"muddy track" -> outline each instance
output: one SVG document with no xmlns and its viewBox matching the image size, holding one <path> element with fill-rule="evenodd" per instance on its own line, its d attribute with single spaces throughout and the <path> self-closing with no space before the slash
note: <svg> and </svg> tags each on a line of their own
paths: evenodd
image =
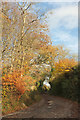
<svg viewBox="0 0 80 120">
<path fill-rule="evenodd" d="M 71 100 L 65 99 L 61 97 L 52 96 L 44 94 L 43 96 L 42 94 L 42 100 L 39 102 L 31 106 L 30 107 L 15 113 L 5 116 L 3 117 L 6 118 L 78 118 L 79 116 L 79 106 L 77 102 L 72 102 Z"/>
</svg>

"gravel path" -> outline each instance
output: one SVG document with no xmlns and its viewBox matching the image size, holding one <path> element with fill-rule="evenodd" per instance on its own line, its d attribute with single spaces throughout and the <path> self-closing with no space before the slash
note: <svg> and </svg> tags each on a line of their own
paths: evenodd
<svg viewBox="0 0 80 120">
<path fill-rule="evenodd" d="M 3 118 L 77 118 L 79 117 L 79 113 L 78 108 L 79 106 L 77 102 L 72 102 L 71 100 L 65 99 L 61 97 L 52 96 L 44 94 L 43 96 L 42 94 L 43 99 L 39 102 L 33 105 L 28 108 L 27 108 L 24 110 L 19 111 L 19 112 L 8 115 Z"/>
</svg>

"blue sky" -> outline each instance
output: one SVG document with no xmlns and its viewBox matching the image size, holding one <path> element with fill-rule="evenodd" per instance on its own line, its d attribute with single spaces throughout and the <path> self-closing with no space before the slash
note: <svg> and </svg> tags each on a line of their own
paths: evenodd
<svg viewBox="0 0 80 120">
<path fill-rule="evenodd" d="M 72 2 L 73 3 L 69 2 L 66 3 L 60 2 L 61 3 L 57 2 L 42 2 L 41 4 L 40 2 L 38 6 L 41 7 L 41 10 L 44 11 L 46 10 L 47 20 L 48 25 L 50 30 L 49 34 L 53 43 L 53 45 L 64 45 L 65 47 L 65 48 L 69 49 L 70 53 L 73 54 L 78 54 L 78 3 Z"/>
</svg>

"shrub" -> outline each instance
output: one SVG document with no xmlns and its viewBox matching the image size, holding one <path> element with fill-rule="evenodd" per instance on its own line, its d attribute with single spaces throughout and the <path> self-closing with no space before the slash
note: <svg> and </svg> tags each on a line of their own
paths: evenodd
<svg viewBox="0 0 80 120">
<path fill-rule="evenodd" d="M 78 101 L 78 97 L 80 102 L 80 96 L 79 98 L 80 94 L 80 91 L 78 86 L 80 85 L 78 85 L 80 82 L 78 80 L 78 69 L 76 66 L 76 69 L 74 69 L 68 72 L 66 72 L 60 75 L 51 82 L 51 90 L 48 92 L 53 95 L 63 96 L 63 97 Z"/>
<path fill-rule="evenodd" d="M 9 111 L 14 112 L 18 110 L 22 109 L 22 105 L 21 108 L 19 105 L 22 103 L 24 103 L 28 106 L 33 103 L 36 99 L 35 98 L 36 93 L 34 93 L 32 96 L 31 92 L 35 92 L 30 89 L 33 88 L 31 87 L 36 85 L 36 79 L 32 78 L 29 74 L 25 74 L 25 71 L 23 70 L 17 70 L 10 73 L 6 74 L 4 74 L 2 76 L 2 89 L 3 87 L 2 92 L 2 110 L 3 114 L 7 114 L 11 112 Z M 30 95 L 31 93 L 31 97 Z"/>
</svg>

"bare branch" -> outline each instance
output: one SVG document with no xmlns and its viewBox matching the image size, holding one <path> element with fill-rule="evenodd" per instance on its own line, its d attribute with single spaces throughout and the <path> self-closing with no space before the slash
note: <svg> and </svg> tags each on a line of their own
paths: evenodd
<svg viewBox="0 0 80 120">
<path fill-rule="evenodd" d="M 25 10 L 25 11 L 29 9 L 32 4 L 30 3 Z"/>
<path fill-rule="evenodd" d="M 37 16 L 37 18 L 31 21 L 28 25 L 32 24 L 33 23 L 38 20 L 40 20 L 42 16 L 44 16 L 45 13 L 41 15 L 39 19 Z M 22 40 L 23 38 L 29 29 L 29 26 L 21 38 Z"/>
<path fill-rule="evenodd" d="M 29 9 L 32 4 L 30 3 L 25 10 L 22 11 L 21 15 L 23 15 L 25 11 Z"/>
<path fill-rule="evenodd" d="M 0 14 L 2 17 L 7 19 L 7 21 L 11 22 L 11 19 L 9 18 L 8 17 L 3 11 L 0 11 Z"/>
</svg>

